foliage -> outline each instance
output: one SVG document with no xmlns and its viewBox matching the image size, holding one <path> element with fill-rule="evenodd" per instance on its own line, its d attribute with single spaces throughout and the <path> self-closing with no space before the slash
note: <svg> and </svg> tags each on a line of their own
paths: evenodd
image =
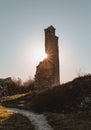
<svg viewBox="0 0 91 130">
<path fill-rule="evenodd" d="M 23 86 L 28 93 L 31 89 L 31 91 L 35 90 L 34 85 L 34 79 L 29 78 L 28 80 L 24 82 Z"/>
<path fill-rule="evenodd" d="M 4 96 L 8 96 L 18 94 L 27 92 L 35 90 L 34 89 L 34 80 L 32 80 L 30 79 L 23 84 L 22 80 L 20 78 L 16 79 L 12 78 L 14 79 L 10 78 L 9 77 L 9 81 L 7 77 L 7 80 L 6 80 L 2 82 L 1 81 L 0 88 L 0 93 L 1 97 Z"/>
</svg>

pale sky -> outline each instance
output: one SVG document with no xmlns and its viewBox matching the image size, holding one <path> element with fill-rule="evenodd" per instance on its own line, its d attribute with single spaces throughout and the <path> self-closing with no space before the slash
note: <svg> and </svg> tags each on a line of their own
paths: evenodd
<svg viewBox="0 0 91 130">
<path fill-rule="evenodd" d="M 0 78 L 5 78 L 9 76 L 17 78 L 18 77 L 19 77 L 23 80 L 27 80 L 29 76 L 33 77 L 35 73 L 36 67 L 38 65 L 40 58 L 37 58 L 43 53 L 44 49 L 44 29 L 51 25 L 53 25 L 56 29 L 56 34 L 59 38 L 59 42 L 60 70 L 60 79 L 61 83 L 66 82 L 71 80 L 77 76 L 80 70 L 80 68 L 83 73 L 91 73 L 91 0 L 0 0 Z"/>
</svg>

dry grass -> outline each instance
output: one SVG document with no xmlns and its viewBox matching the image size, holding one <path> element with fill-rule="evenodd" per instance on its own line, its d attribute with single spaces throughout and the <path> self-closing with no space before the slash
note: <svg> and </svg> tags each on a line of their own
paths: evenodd
<svg viewBox="0 0 91 130">
<path fill-rule="evenodd" d="M 46 116 L 49 123 L 54 129 L 55 130 L 91 130 L 91 114 L 89 115 L 86 113 L 82 113 L 76 114 L 78 113 L 72 114 L 66 114 L 52 113 L 45 113 Z"/>
<path fill-rule="evenodd" d="M 11 112 L 7 112 L 7 111 L 4 107 L 0 106 L 0 125 L 4 123 L 4 121 L 8 119 L 9 117 L 13 115 L 13 113 Z"/>
<path fill-rule="evenodd" d="M 8 112 L 4 107 L 0 106 L 0 130 L 34 130 L 34 127 L 27 118 L 22 116 L 23 115 L 17 114 L 15 114 L 11 112 Z"/>
<path fill-rule="evenodd" d="M 35 93 L 31 93 L 26 95 L 19 98 L 4 102 L 2 103 L 6 106 L 13 107 L 17 107 L 20 101 L 24 101 L 24 105 L 23 108 L 25 109 L 32 110 L 38 112 L 43 112 L 43 113 L 47 112 L 46 115 L 49 122 L 55 130 L 91 130 L 91 101 L 89 105 L 87 103 L 87 107 L 80 108 L 79 106 L 84 99 L 85 97 L 89 97 L 89 93 L 91 93 L 91 74 L 90 76 L 86 76 L 77 78 L 72 81 L 57 87 L 44 91 Z M 50 113 L 51 112 L 53 113 Z"/>
<path fill-rule="evenodd" d="M 28 93 L 23 93 L 25 94 L 17 94 L 10 96 L 2 97 L 1 101 L 2 99 L 2 102 L 7 100 L 7 101 L 11 100 L 15 99 L 14 100 L 22 97 L 26 95 Z"/>
</svg>

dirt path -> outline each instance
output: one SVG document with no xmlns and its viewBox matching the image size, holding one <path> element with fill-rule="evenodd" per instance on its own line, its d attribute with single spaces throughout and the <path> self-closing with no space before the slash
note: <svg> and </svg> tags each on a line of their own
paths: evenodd
<svg viewBox="0 0 91 130">
<path fill-rule="evenodd" d="M 35 127 L 35 130 L 53 130 L 49 124 L 48 123 L 45 116 L 42 114 L 35 114 L 35 113 L 24 110 L 22 110 L 14 108 L 7 108 L 8 111 L 12 111 L 16 113 L 22 114 L 22 115 L 27 117 Z"/>
</svg>

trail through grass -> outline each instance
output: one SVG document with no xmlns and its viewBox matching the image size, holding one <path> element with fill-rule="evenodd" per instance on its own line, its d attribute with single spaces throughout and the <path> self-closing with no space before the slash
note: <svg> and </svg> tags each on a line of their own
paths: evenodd
<svg viewBox="0 0 91 130">
<path fill-rule="evenodd" d="M 31 123 L 27 118 L 28 117 L 25 117 L 20 114 L 11 112 L 6 110 L 4 107 L 0 106 L 0 130 L 35 130 L 33 125 Z"/>
<path fill-rule="evenodd" d="M 14 108 L 7 108 L 8 110 L 9 111 L 21 114 L 24 116 L 28 117 L 28 118 L 35 127 L 35 130 L 54 130 L 52 128 L 48 123 L 44 115 L 42 114 L 35 114 L 35 113 L 24 110 L 22 110 Z"/>
</svg>

